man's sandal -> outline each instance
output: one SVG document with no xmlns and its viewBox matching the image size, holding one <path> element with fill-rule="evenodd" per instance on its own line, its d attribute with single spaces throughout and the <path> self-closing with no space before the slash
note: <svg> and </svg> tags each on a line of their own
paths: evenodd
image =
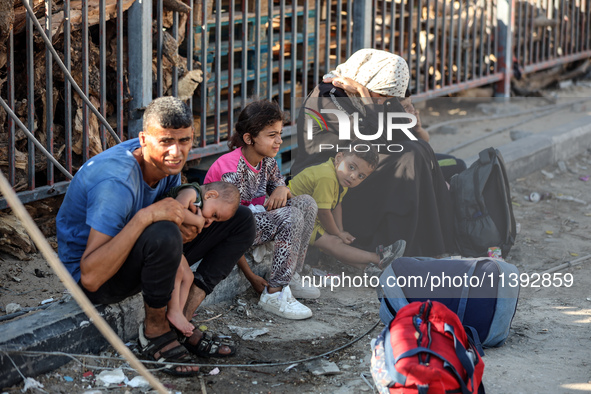
<svg viewBox="0 0 591 394">
<path fill-rule="evenodd" d="M 232 342 L 226 342 L 217 336 L 209 332 L 201 332 L 202 334 L 201 339 L 194 345 L 189 343 L 190 337 L 183 336 L 177 329 L 177 333 L 179 336 L 179 340 L 185 347 L 190 352 L 200 357 L 210 358 L 211 357 L 224 357 L 233 356 L 236 352 L 236 345 Z M 222 346 L 226 346 L 230 349 L 230 353 L 220 353 L 219 350 Z M 200 330 L 195 330 L 196 332 Z"/>
<path fill-rule="evenodd" d="M 187 364 L 194 364 L 194 360 L 185 347 L 181 344 L 165 351 L 161 350 L 175 341 L 178 341 L 177 336 L 172 330 L 155 338 L 146 338 L 143 323 L 139 329 L 139 337 L 138 339 L 140 350 L 143 356 L 151 360 L 160 362 L 164 364 L 166 368 L 159 370 L 165 373 L 175 376 L 190 377 L 199 375 L 199 371 L 177 371 L 178 366 L 169 364 L 165 364 L 166 362 Z"/>
</svg>

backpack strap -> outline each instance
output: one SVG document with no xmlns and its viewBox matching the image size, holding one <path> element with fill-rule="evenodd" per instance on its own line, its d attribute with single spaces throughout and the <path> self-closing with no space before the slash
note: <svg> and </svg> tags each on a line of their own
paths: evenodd
<svg viewBox="0 0 591 394">
<path fill-rule="evenodd" d="M 396 283 L 396 275 L 393 268 L 391 264 L 384 270 L 379 279 L 381 287 L 380 285 L 377 289 L 382 289 L 384 297 L 388 299 L 388 305 L 393 307 L 397 313 L 402 307 L 403 307 L 409 304 L 403 289 L 398 286 L 389 286 L 388 280 L 389 276 L 395 279 L 389 283 Z"/>
<path fill-rule="evenodd" d="M 466 325 L 464 325 L 464 328 L 466 332 L 468 339 L 473 346 L 477 350 L 481 357 L 484 357 L 485 355 L 482 344 L 477 331 L 474 327 Z"/>
<path fill-rule="evenodd" d="M 471 380 L 472 392 L 474 392 L 474 381 L 470 379 L 472 379 L 474 374 L 475 368 L 475 364 L 474 360 L 470 356 L 468 352 L 461 342 L 457 338 L 453 326 L 449 325 L 448 323 L 444 323 L 444 331 L 451 334 L 454 340 L 454 346 L 457 356 L 465 370 L 466 370 L 469 381 Z M 481 383 L 482 392 L 484 394 L 484 388 Z M 481 389 L 479 388 L 477 393 L 481 393 Z M 474 332 L 478 339 L 478 334 L 474 331 Z"/>
<path fill-rule="evenodd" d="M 407 377 L 396 370 L 395 366 L 395 362 L 393 359 L 393 351 L 391 343 L 390 332 L 390 325 L 389 323 L 383 331 L 384 337 L 383 343 L 385 356 L 384 361 L 389 375 L 392 380 L 391 387 L 396 383 L 405 386 Z"/>
<path fill-rule="evenodd" d="M 488 179 L 493 171 L 494 163 L 491 165 L 486 165 L 492 162 L 496 155 L 494 147 L 479 152 L 479 160 L 482 165 L 473 172 L 473 183 L 474 201 L 476 201 L 482 215 L 487 214 L 483 194 L 484 188 Z M 482 179 L 485 182 L 481 182 Z"/>
<path fill-rule="evenodd" d="M 468 354 L 468 352 L 461 342 L 457 338 L 453 326 L 449 325 L 448 323 L 444 323 L 444 331 L 451 334 L 453 338 L 454 342 L 454 347 L 456 355 L 469 376 L 473 376 L 474 372 L 474 362 Z"/>
<path fill-rule="evenodd" d="M 430 349 L 423 347 L 417 347 L 401 354 L 394 361 L 395 365 L 399 360 L 404 358 L 411 357 L 420 353 L 425 353 L 430 354 L 442 360 L 445 368 L 449 369 L 456 379 L 460 387 L 462 394 L 469 394 L 473 393 L 467 386 L 454 366 L 446 359 L 438 353 Z M 472 381 L 474 369 L 472 366 L 472 373 L 467 375 L 468 379 Z"/>
<path fill-rule="evenodd" d="M 418 394 L 428 394 L 429 389 L 429 385 L 417 385 Z"/>
<path fill-rule="evenodd" d="M 491 147 L 490 148 L 483 150 L 479 153 L 479 160 L 482 164 L 486 164 L 490 162 L 494 154 L 495 156 L 495 149 Z"/>
<path fill-rule="evenodd" d="M 496 155 L 503 178 L 504 182 L 503 186 L 506 199 L 508 206 L 506 221 L 507 225 L 506 234 L 508 234 L 509 239 L 501 245 L 501 249 L 505 254 L 505 251 L 510 249 L 515 243 L 516 225 L 515 219 L 513 214 L 512 201 L 510 195 L 510 190 L 507 175 L 503 158 L 498 150 L 495 150 Z"/>
<path fill-rule="evenodd" d="M 463 323 L 463 321 L 467 304 L 469 297 L 469 293 L 470 291 L 469 280 L 462 289 L 461 296 L 458 307 L 457 314 L 461 322 Z M 469 269 L 466 274 L 468 278 L 472 277 L 475 271 L 477 264 L 479 260 L 474 260 L 471 264 Z"/>
</svg>

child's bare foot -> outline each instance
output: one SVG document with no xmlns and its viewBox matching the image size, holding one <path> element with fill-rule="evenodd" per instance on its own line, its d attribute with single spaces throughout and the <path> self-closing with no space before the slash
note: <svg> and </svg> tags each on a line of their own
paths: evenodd
<svg viewBox="0 0 591 394">
<path fill-rule="evenodd" d="M 167 318 L 169 321 L 171 323 L 186 336 L 189 337 L 192 335 L 195 328 L 185 317 L 181 312 L 175 312 L 167 311 Z"/>
</svg>

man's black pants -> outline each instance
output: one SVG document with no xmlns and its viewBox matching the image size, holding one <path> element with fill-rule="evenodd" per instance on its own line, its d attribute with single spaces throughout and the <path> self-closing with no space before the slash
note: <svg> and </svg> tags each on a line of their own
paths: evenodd
<svg viewBox="0 0 591 394">
<path fill-rule="evenodd" d="M 215 222 L 205 229 L 192 241 L 183 246 L 181 233 L 177 225 L 169 221 L 156 222 L 146 228 L 138 239 L 125 262 L 116 274 L 105 283 L 95 292 L 84 291 L 92 302 L 98 304 L 109 304 L 119 302 L 141 291 L 145 302 L 150 308 L 161 308 L 166 306 L 173 290 L 176 273 L 183 252 L 191 265 L 202 259 L 195 273 L 194 283 L 207 294 L 211 293 L 217 284 L 228 276 L 239 259 L 253 243 L 256 232 L 255 222 L 251 212 L 248 208 L 241 206 L 230 220 L 223 222 Z"/>
</svg>

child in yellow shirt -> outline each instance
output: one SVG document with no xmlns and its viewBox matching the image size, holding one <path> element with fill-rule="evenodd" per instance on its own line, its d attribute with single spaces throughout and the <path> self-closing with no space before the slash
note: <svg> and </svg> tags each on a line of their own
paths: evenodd
<svg viewBox="0 0 591 394">
<path fill-rule="evenodd" d="M 293 196 L 306 194 L 311 195 L 317 203 L 318 213 L 310 241 L 310 245 L 315 245 L 326 253 L 349 265 L 359 268 L 364 269 L 370 264 L 374 264 L 382 270 L 395 259 L 403 255 L 406 244 L 405 240 L 399 240 L 387 247 L 379 246 L 374 253 L 363 250 L 350 245 L 355 239 L 352 235 L 343 229 L 341 202 L 348 189 L 357 186 L 373 172 L 378 164 L 378 156 L 375 151 L 359 152 L 355 151 L 356 144 L 352 143 L 351 151 L 339 152 L 325 163 L 307 168 L 294 177 L 288 185 Z"/>
</svg>

